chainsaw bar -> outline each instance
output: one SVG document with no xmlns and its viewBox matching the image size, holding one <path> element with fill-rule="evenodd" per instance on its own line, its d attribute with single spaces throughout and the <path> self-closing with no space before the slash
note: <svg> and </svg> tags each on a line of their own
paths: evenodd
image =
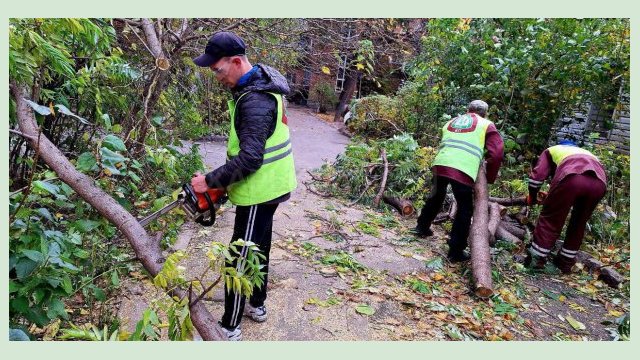
<svg viewBox="0 0 640 360">
<path fill-rule="evenodd" d="M 144 227 L 146 227 L 149 223 L 153 221 L 159 217 L 167 213 L 176 207 L 181 205 L 184 200 L 183 196 L 179 196 L 178 199 L 169 204 L 155 212 L 140 220 L 139 221 L 140 224 Z"/>
</svg>

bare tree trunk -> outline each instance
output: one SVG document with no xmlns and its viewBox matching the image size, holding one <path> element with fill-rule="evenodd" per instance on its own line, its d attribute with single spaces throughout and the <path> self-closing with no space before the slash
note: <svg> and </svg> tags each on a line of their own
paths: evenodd
<svg viewBox="0 0 640 360">
<path fill-rule="evenodd" d="M 488 215 L 488 192 L 484 162 L 479 168 L 477 177 L 474 188 L 474 201 L 473 222 L 470 231 L 470 242 L 472 273 L 475 285 L 475 294 L 480 297 L 486 298 L 493 294 L 493 290 L 491 268 L 491 259 L 489 242 Z"/>
<path fill-rule="evenodd" d="M 336 108 L 334 118 L 334 122 L 343 121 L 344 114 L 347 112 L 348 106 L 356 87 L 360 72 L 358 71 L 352 70 L 347 72 L 344 85 L 344 86 L 339 98 L 339 102 Z"/>
<path fill-rule="evenodd" d="M 81 197 L 90 204 L 103 216 L 116 226 L 128 240 L 137 256 L 146 270 L 154 277 L 161 270 L 165 260 L 162 255 L 159 243 L 150 237 L 136 219 L 108 194 L 94 184 L 93 179 L 77 171 L 65 156 L 49 139 L 41 135 L 38 145 L 38 129 L 33 112 L 26 102 L 24 90 L 16 84 L 11 83 L 10 88 L 17 105 L 17 114 L 20 130 L 25 134 L 32 137 L 29 142 L 33 148 L 39 147 L 42 159 L 55 171 L 59 178 L 72 188 Z M 213 317 L 202 302 L 198 302 L 190 307 L 192 322 L 204 340 L 220 340 L 224 339 Z M 182 298 L 187 296 L 187 292 L 182 289 L 171 290 L 170 295 Z"/>
</svg>

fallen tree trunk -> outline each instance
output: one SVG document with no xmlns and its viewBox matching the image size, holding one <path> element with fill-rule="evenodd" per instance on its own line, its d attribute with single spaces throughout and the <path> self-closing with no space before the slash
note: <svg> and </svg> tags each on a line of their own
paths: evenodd
<svg viewBox="0 0 640 360">
<path fill-rule="evenodd" d="M 490 202 L 488 212 L 489 219 L 488 224 L 489 238 L 489 242 L 492 247 L 495 243 L 495 234 L 499 224 L 501 220 L 500 208 L 499 204 L 494 202 Z"/>
<path fill-rule="evenodd" d="M 39 150 L 41 157 L 51 169 L 55 171 L 59 178 L 68 185 L 81 197 L 90 204 L 103 216 L 113 224 L 128 240 L 137 257 L 148 272 L 154 277 L 161 270 L 165 260 L 162 255 L 159 242 L 151 238 L 146 231 L 134 217 L 108 194 L 94 184 L 93 179 L 77 171 L 74 166 L 58 148 L 45 136 L 40 134 L 38 141 L 39 130 L 32 110 L 26 102 L 25 97 L 25 91 L 18 85 L 10 82 L 10 89 L 16 103 L 16 110 L 19 128 L 22 132 L 30 137 L 29 140 L 32 147 Z M 203 302 L 198 302 L 190 306 L 190 313 L 193 324 L 204 340 L 221 340 L 225 339 L 219 329 L 213 316 L 206 308 Z M 188 295 L 184 289 L 174 289 L 168 293 L 181 299 Z"/>
<path fill-rule="evenodd" d="M 505 206 L 526 206 L 526 197 L 508 198 L 504 198 L 490 197 L 488 202 L 492 202 Z"/>
<path fill-rule="evenodd" d="M 510 222 L 506 221 L 500 221 L 498 226 L 519 238 L 524 240 L 526 236 L 526 229 L 517 226 Z"/>
<path fill-rule="evenodd" d="M 519 238 L 513 234 L 507 231 L 499 225 L 497 229 L 495 235 L 496 239 L 500 239 L 507 242 L 511 243 L 516 246 L 516 254 L 523 252 L 525 247 L 524 242 Z"/>
<path fill-rule="evenodd" d="M 600 273 L 598 279 L 604 282 L 611 287 L 618 288 L 620 284 L 624 281 L 624 277 L 611 267 L 604 267 L 600 269 Z"/>
<path fill-rule="evenodd" d="M 493 290 L 491 270 L 491 259 L 489 242 L 488 215 L 488 193 L 485 169 L 485 165 L 483 163 L 479 169 L 474 188 L 474 201 L 473 222 L 470 231 L 469 241 L 471 253 L 471 257 L 472 273 L 475 285 L 475 294 L 480 297 L 486 298 L 493 294 Z"/>
<path fill-rule="evenodd" d="M 416 211 L 411 201 L 404 199 L 394 197 L 385 195 L 384 194 L 382 198 L 385 203 L 390 205 L 396 209 L 400 214 L 404 216 L 409 216 L 411 215 Z"/>
</svg>

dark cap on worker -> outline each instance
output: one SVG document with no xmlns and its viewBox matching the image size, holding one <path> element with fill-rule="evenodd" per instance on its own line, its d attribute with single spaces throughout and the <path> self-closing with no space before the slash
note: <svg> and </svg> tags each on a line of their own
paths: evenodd
<svg viewBox="0 0 640 360">
<path fill-rule="evenodd" d="M 200 67 L 208 67 L 214 64 L 224 57 L 240 55 L 245 55 L 245 44 L 243 40 L 233 32 L 222 31 L 214 34 L 209 40 L 205 49 L 205 53 L 193 59 L 193 62 Z"/>
</svg>

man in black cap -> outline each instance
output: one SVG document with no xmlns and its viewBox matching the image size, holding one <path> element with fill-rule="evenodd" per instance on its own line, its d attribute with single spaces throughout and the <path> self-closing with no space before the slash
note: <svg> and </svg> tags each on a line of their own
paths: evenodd
<svg viewBox="0 0 640 360">
<path fill-rule="evenodd" d="M 288 81 L 276 70 L 263 64 L 251 65 L 245 55 L 245 45 L 242 39 L 232 32 L 218 32 L 210 38 L 204 53 L 193 60 L 196 65 L 210 68 L 215 74 L 217 80 L 232 91 L 233 99 L 229 104 L 231 123 L 227 151 L 227 163 L 205 175 L 197 174 L 191 181 L 196 192 L 205 192 L 210 188 L 225 188 L 232 203 L 236 205 L 236 214 L 232 242 L 241 239 L 255 243 L 266 258 L 260 261 L 264 275 L 264 282 L 255 286 L 247 304 L 238 289 L 225 288 L 225 311 L 220 324 L 229 340 L 241 340 L 241 331 L 239 326 L 243 313 L 256 322 L 266 321 L 267 313 L 264 303 L 266 298 L 269 253 L 271 244 L 273 217 L 279 203 L 286 201 L 297 185 L 283 96 L 289 93 Z M 242 273 L 246 262 L 247 248 L 245 245 L 233 261 L 238 273 Z"/>
</svg>

